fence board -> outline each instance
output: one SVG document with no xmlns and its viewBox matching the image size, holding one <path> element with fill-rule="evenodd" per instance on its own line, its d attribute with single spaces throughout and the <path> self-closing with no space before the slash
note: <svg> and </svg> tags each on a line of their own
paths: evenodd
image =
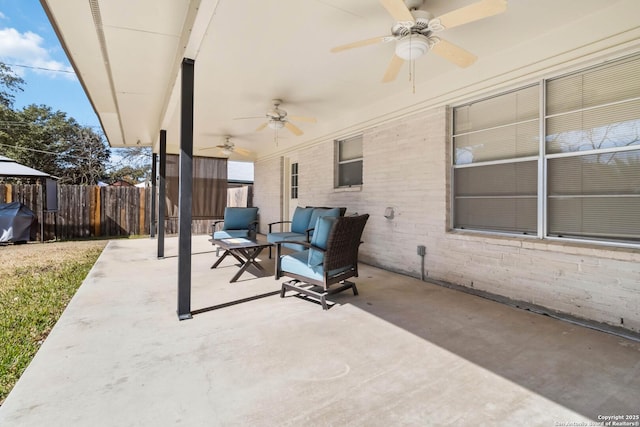
<svg viewBox="0 0 640 427">
<path fill-rule="evenodd" d="M 55 238 L 63 240 L 92 237 L 105 237 L 149 234 L 151 223 L 150 213 L 152 192 L 150 188 L 124 187 L 108 187 L 69 185 L 58 185 L 58 212 L 43 212 L 43 186 L 39 184 L 0 184 L 0 204 L 15 201 L 23 203 L 37 215 L 37 222 L 32 229 L 32 240 L 51 240 Z M 192 219 L 191 230 L 193 234 L 211 234 L 211 221 L 221 218 L 200 218 Z M 178 233 L 178 217 L 168 217 L 165 221 L 165 232 L 169 235 Z"/>
</svg>

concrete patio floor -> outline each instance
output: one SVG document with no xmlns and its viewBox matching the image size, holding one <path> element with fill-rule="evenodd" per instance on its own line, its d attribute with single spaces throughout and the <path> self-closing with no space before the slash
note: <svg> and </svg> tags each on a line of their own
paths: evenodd
<svg viewBox="0 0 640 427">
<path fill-rule="evenodd" d="M 358 279 L 359 297 L 348 291 L 330 298 L 336 305 L 326 312 L 313 302 L 290 296 L 282 299 L 275 293 L 280 285 L 271 276 L 260 278 L 245 273 L 236 284 L 227 282 L 237 268 L 229 258 L 220 269 L 210 270 L 215 254 L 207 236 L 194 236 L 192 264 L 192 308 L 196 313 L 192 320 L 178 321 L 176 313 L 177 238 L 167 238 L 164 260 L 155 258 L 157 241 L 149 239 L 111 241 L 34 359 L 0 410 L 0 426 L 267 426 L 530 425 L 534 426 L 593 425 L 605 416 L 634 415 L 640 412 L 640 343 L 501 304 L 422 281 L 363 265 Z M 260 260 L 272 273 L 273 267 L 265 252 Z"/>
</svg>

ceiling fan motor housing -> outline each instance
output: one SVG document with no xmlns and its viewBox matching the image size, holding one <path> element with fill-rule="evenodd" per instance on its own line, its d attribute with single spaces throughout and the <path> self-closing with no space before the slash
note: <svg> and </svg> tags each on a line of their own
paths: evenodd
<svg viewBox="0 0 640 427">
<path fill-rule="evenodd" d="M 408 9 L 410 10 L 419 8 L 423 3 L 423 0 L 404 0 L 404 2 Z"/>
<path fill-rule="evenodd" d="M 279 106 L 282 102 L 282 100 L 278 99 L 274 99 L 272 100 L 273 106 L 273 108 L 268 111 L 266 115 L 267 115 L 267 118 L 271 121 L 280 121 L 284 119 L 287 115 L 287 112 L 284 110 L 279 108 Z"/>
</svg>

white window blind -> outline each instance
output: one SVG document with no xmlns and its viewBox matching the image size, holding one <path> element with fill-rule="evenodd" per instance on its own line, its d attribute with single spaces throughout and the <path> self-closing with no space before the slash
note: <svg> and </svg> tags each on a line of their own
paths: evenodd
<svg viewBox="0 0 640 427">
<path fill-rule="evenodd" d="M 336 187 L 346 187 L 354 185 L 360 185 L 364 182 L 362 177 L 363 169 L 363 137 L 361 136 L 336 141 L 337 156 L 336 175 Z"/>
<path fill-rule="evenodd" d="M 530 234 L 535 234 L 537 227 L 537 165 L 539 150 L 539 86 L 531 86 L 520 90 L 459 107 L 454 108 L 453 140 L 454 148 L 454 213 L 453 222 L 455 228 Z"/>
<path fill-rule="evenodd" d="M 461 168 L 455 170 L 456 193 L 454 210 L 455 214 L 455 222 L 458 228 L 512 232 L 535 234 L 537 221 L 537 161 L 529 161 Z"/>
<path fill-rule="evenodd" d="M 547 82 L 546 134 L 548 205 L 548 235 L 555 236 L 640 242 L 640 58 L 632 58 L 556 79 Z"/>
</svg>

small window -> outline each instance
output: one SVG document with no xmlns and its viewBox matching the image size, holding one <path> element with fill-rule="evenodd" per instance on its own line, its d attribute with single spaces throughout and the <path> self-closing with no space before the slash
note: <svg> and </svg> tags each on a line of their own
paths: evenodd
<svg viewBox="0 0 640 427">
<path fill-rule="evenodd" d="M 297 199 L 298 197 L 298 163 L 292 163 L 291 166 L 291 199 Z"/>
<path fill-rule="evenodd" d="M 336 168 L 336 187 L 346 187 L 363 185 L 363 137 L 361 136 L 336 141 L 336 157 L 337 161 Z"/>
</svg>

